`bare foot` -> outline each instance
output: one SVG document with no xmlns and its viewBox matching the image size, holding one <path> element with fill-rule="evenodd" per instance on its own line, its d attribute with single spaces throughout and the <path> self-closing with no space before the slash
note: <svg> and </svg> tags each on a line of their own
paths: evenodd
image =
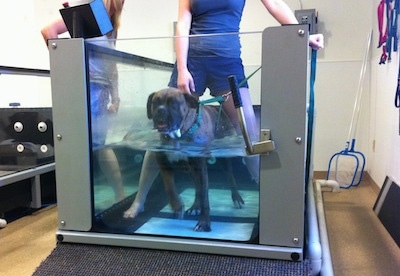
<svg viewBox="0 0 400 276">
<path fill-rule="evenodd" d="M 144 209 L 143 205 L 139 204 L 138 204 L 134 202 L 129 209 L 127 209 L 124 213 L 123 217 L 126 218 L 134 218 L 140 213 L 144 211 Z"/>
</svg>

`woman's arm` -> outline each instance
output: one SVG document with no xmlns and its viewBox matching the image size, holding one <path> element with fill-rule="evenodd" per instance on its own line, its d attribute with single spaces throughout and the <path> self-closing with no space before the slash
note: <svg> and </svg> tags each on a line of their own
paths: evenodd
<svg viewBox="0 0 400 276">
<path fill-rule="evenodd" d="M 189 32 L 191 24 L 192 16 L 190 9 L 190 0 L 179 0 L 178 21 L 176 27 L 176 34 L 175 45 L 177 65 L 178 75 L 178 82 L 177 84 L 179 89 L 184 92 L 190 92 L 195 90 L 193 78 L 189 72 L 187 66 L 187 60 L 189 40 Z"/>
<path fill-rule="evenodd" d="M 261 1 L 271 15 L 281 24 L 298 24 L 298 21 L 295 16 L 293 12 L 290 8 L 284 1 L 280 0 L 261 0 Z"/>
<path fill-rule="evenodd" d="M 44 27 L 41 31 L 41 33 L 47 45 L 47 41 L 50 39 L 58 38 L 58 34 L 59 35 L 66 32 L 67 30 L 67 28 L 63 20 L 61 18 Z"/>
<path fill-rule="evenodd" d="M 263 4 L 271 15 L 281 24 L 298 24 L 298 21 L 295 16 L 293 12 L 287 4 L 282 0 L 261 0 Z M 309 44 L 315 51 L 324 47 L 323 34 L 314 34 L 310 36 L 309 40 Z"/>
</svg>

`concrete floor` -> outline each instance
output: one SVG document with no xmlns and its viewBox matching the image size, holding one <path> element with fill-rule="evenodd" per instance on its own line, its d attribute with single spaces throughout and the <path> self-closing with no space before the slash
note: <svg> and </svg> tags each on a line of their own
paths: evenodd
<svg viewBox="0 0 400 276">
<path fill-rule="evenodd" d="M 343 276 L 396 275 L 400 269 L 400 249 L 393 240 L 374 214 L 372 209 L 379 191 L 368 182 L 363 182 L 357 187 L 346 190 L 342 189 L 339 193 L 323 192 L 325 212 L 332 258 L 333 267 L 335 275 Z M 56 245 L 55 234 L 57 227 L 57 206 L 50 206 L 10 223 L 6 227 L 0 230 L 0 276 L 20 276 L 31 275 L 44 259 L 49 255 Z"/>
</svg>

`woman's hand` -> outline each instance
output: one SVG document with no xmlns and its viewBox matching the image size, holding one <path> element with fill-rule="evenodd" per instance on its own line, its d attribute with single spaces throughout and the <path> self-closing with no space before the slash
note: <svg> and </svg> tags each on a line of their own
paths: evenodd
<svg viewBox="0 0 400 276">
<path fill-rule="evenodd" d="M 195 91 L 195 87 L 193 78 L 189 71 L 186 69 L 184 70 L 180 70 L 178 73 L 178 78 L 177 83 L 178 89 L 182 91 L 182 92 L 189 93 L 193 91 Z"/>
<path fill-rule="evenodd" d="M 309 36 L 309 46 L 314 50 L 318 50 L 322 48 L 324 48 L 324 42 L 323 35 L 321 34 L 314 34 Z"/>
<path fill-rule="evenodd" d="M 112 99 L 112 101 L 109 107 L 108 108 L 108 112 L 111 113 L 117 113 L 119 108 L 120 102 L 120 101 L 119 97 L 114 98 L 116 99 Z"/>
</svg>

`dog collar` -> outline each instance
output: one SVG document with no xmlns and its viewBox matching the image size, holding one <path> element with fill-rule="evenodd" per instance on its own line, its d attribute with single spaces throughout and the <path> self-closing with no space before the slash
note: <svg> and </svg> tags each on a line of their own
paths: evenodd
<svg viewBox="0 0 400 276">
<path fill-rule="evenodd" d="M 218 125 L 220 117 L 222 110 L 222 103 L 226 101 L 226 99 L 231 92 L 227 93 L 229 94 L 223 94 L 225 95 L 215 97 L 207 100 L 199 101 L 199 104 L 197 112 L 198 116 L 197 115 L 197 120 L 192 126 L 186 133 L 184 133 L 183 137 L 188 135 L 192 135 L 196 132 L 199 127 L 201 123 L 202 117 L 202 105 L 209 103 L 215 102 L 219 102 L 220 104 L 218 115 L 218 118 L 214 129 L 218 129 Z M 238 84 L 239 88 L 240 87 L 246 82 L 257 72 L 263 67 L 261 66 L 260 66 L 253 72 L 247 77 Z"/>
<path fill-rule="evenodd" d="M 188 130 L 182 137 L 190 135 L 193 135 L 198 129 L 202 121 L 202 107 L 201 109 L 202 104 L 199 104 L 198 108 L 197 109 L 197 119 L 196 121 Z"/>
<path fill-rule="evenodd" d="M 189 135 L 193 135 L 196 132 L 200 125 L 202 121 L 202 106 L 209 103 L 215 102 L 219 102 L 220 104 L 218 116 L 218 119 L 215 127 L 217 128 L 220 116 L 222 109 L 222 103 L 226 100 L 224 96 L 219 96 L 211 99 L 200 101 L 199 100 L 199 105 L 197 111 L 197 119 L 195 123 L 192 126 L 183 136 Z"/>
</svg>

